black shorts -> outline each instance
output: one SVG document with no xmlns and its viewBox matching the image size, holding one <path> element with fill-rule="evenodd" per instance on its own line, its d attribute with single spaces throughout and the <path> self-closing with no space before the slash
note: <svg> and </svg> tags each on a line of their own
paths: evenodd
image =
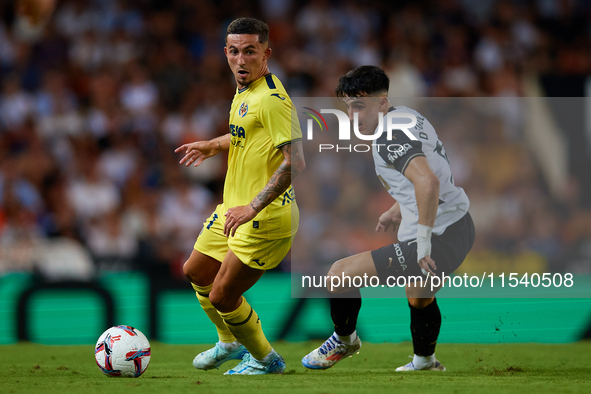
<svg viewBox="0 0 591 394">
<path fill-rule="evenodd" d="M 474 225 L 470 214 L 466 213 L 461 219 L 446 228 L 442 235 L 432 235 L 432 244 L 431 257 L 438 269 L 434 271 L 437 276 L 449 275 L 461 265 L 474 243 L 475 233 Z M 385 283 L 388 277 L 409 276 L 424 276 L 417 261 L 417 246 L 416 239 L 392 244 L 372 251 L 372 257 L 380 280 Z"/>
</svg>

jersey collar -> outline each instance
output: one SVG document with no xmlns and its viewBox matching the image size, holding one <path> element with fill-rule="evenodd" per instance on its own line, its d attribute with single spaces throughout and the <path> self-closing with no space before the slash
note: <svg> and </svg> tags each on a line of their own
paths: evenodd
<svg viewBox="0 0 591 394">
<path fill-rule="evenodd" d="M 237 88 L 237 93 L 240 94 L 246 91 L 250 88 L 252 87 L 253 88 L 255 87 L 263 81 L 267 76 L 272 75 L 272 73 L 268 73 L 262 76 L 258 79 L 254 81 L 250 84 L 240 89 Z"/>
</svg>

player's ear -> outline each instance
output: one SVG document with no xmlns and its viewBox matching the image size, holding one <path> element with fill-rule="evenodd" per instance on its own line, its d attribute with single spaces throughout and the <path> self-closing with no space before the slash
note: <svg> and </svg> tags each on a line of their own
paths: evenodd
<svg viewBox="0 0 591 394">
<path fill-rule="evenodd" d="M 224 52 L 227 57 L 228 54 L 228 49 L 225 45 L 224 50 Z"/>
<path fill-rule="evenodd" d="M 379 106 L 382 107 L 386 106 L 390 107 L 389 106 L 387 95 L 383 96 L 380 96 L 379 99 Z"/>
<path fill-rule="evenodd" d="M 264 56 L 263 60 L 267 60 L 270 56 L 272 52 L 272 49 L 269 47 L 267 47 L 264 52 Z"/>
</svg>

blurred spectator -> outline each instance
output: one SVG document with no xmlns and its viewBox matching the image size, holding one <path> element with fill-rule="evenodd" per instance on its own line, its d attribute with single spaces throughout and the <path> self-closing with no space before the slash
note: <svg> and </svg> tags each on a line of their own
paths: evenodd
<svg viewBox="0 0 591 394">
<path fill-rule="evenodd" d="M 155 84 L 149 79 L 145 69 L 136 65 L 132 65 L 129 70 L 129 83 L 124 84 L 121 90 L 120 97 L 122 105 L 133 115 L 145 115 L 155 108 L 158 97 L 158 91 Z"/>
<path fill-rule="evenodd" d="M 167 182 L 169 186 L 163 192 L 160 208 L 160 216 L 163 227 L 167 233 L 171 235 L 179 249 L 191 249 L 200 230 L 211 209 L 212 193 L 203 187 L 198 185 L 191 185 L 181 174 L 179 170 L 171 170 L 167 177 Z"/>
<path fill-rule="evenodd" d="M 100 269 L 107 270 L 128 270 L 134 268 L 132 264 L 138 249 L 138 241 L 133 234 L 122 222 L 124 218 L 119 210 L 113 210 L 92 221 L 87 231 L 87 235 L 86 239 L 91 252 L 97 262 Z"/>
<path fill-rule="evenodd" d="M 78 216 L 84 221 L 96 218 L 100 216 L 104 215 L 118 207 L 120 202 L 120 195 L 114 183 L 107 177 L 101 173 L 98 158 L 92 155 L 87 157 L 83 151 L 77 162 L 80 172 L 70 182 L 68 193 L 68 198 Z"/>
<path fill-rule="evenodd" d="M 15 46 L 13 42 L 12 38 L 8 32 L 4 23 L 0 21 L 0 66 L 4 69 L 8 69 L 12 64 L 14 60 L 15 54 Z"/>
<path fill-rule="evenodd" d="M 96 12 L 90 1 L 90 8 L 89 3 L 81 0 L 68 0 L 61 5 L 58 9 L 55 16 L 55 24 L 60 34 L 70 39 L 75 39 L 82 36 L 87 32 L 94 29 L 98 26 L 100 16 Z"/>
<path fill-rule="evenodd" d="M 22 175 L 23 163 L 22 159 L 15 157 L 7 157 L 0 164 L 0 205 L 5 206 L 16 204 L 11 212 L 19 211 L 23 209 L 34 215 L 41 212 L 44 204 L 38 189 L 27 179 Z M 12 218 L 18 217 L 16 212 Z"/>
<path fill-rule="evenodd" d="M 22 90 L 20 81 L 17 75 L 13 74 L 4 79 L 2 85 L 2 92 L 0 96 L 0 121 L 3 127 L 7 129 L 14 129 L 23 125 L 28 116 L 33 113 L 33 103 L 32 99 L 28 93 Z"/>
<path fill-rule="evenodd" d="M 135 140 L 131 134 L 115 134 L 110 140 L 110 147 L 102 152 L 98 160 L 98 164 L 99 172 L 105 175 L 121 189 L 125 184 L 136 169 L 137 165 L 137 159 L 138 153 L 136 147 Z"/>
</svg>

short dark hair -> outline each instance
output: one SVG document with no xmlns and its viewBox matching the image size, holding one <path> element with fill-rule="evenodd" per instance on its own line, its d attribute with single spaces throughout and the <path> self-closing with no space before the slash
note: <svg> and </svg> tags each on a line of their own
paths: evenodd
<svg viewBox="0 0 591 394">
<path fill-rule="evenodd" d="M 388 77 L 382 69 L 376 66 L 361 66 L 340 77 L 337 88 L 335 90 L 337 97 L 353 97 L 364 96 L 383 91 L 388 92 L 390 82 Z"/>
<path fill-rule="evenodd" d="M 228 26 L 225 39 L 227 40 L 227 36 L 231 34 L 251 34 L 258 35 L 258 39 L 260 43 L 264 43 L 268 42 L 269 38 L 269 29 L 268 25 L 264 22 L 254 18 L 246 17 L 236 19 Z"/>
</svg>

